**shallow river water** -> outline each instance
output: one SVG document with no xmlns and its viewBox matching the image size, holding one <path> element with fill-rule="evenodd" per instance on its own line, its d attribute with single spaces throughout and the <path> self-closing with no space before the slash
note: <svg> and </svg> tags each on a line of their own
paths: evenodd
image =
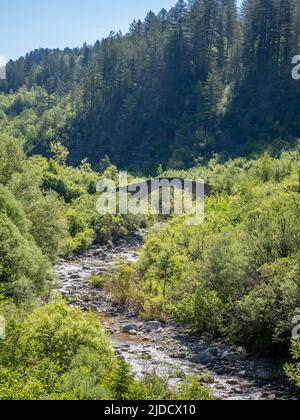
<svg viewBox="0 0 300 420">
<path fill-rule="evenodd" d="M 109 332 L 116 353 L 125 358 L 132 368 L 138 378 L 155 373 L 166 379 L 171 386 L 181 383 L 187 375 L 198 375 L 203 385 L 208 386 L 216 397 L 225 400 L 287 400 L 300 398 L 288 386 L 278 366 L 257 356 L 247 354 L 241 350 L 218 341 L 207 335 L 200 337 L 193 337 L 181 326 L 173 322 L 163 325 L 145 323 L 127 310 L 114 306 L 110 298 L 103 291 L 93 288 L 86 280 L 91 274 L 104 272 L 111 273 L 117 261 L 122 260 L 129 262 L 137 259 L 139 250 L 143 243 L 143 235 L 134 234 L 118 242 L 115 247 L 97 246 L 83 254 L 64 259 L 58 263 L 57 268 L 61 283 L 61 290 L 64 296 L 68 298 L 70 305 L 76 306 L 85 311 L 91 310 L 97 314 L 99 320 Z M 132 326 L 128 335 L 123 332 L 128 330 L 128 326 Z"/>
</svg>

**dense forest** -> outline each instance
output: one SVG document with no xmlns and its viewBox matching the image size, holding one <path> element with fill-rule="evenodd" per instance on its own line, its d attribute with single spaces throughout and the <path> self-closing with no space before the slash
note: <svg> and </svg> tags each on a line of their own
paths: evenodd
<svg viewBox="0 0 300 420">
<path fill-rule="evenodd" d="M 0 100 L 1 114 L 0 120 L 9 125 L 12 119 L 17 121 L 17 126 L 12 127 L 13 134 L 24 139 L 27 153 L 49 153 L 51 141 L 58 140 L 70 149 L 69 162 L 77 165 L 86 156 L 94 167 L 106 154 L 119 166 L 138 171 L 154 172 L 158 165 L 180 169 L 191 167 L 202 159 L 208 160 L 216 152 L 228 155 L 260 152 L 266 148 L 272 153 L 290 145 L 300 135 L 298 98 L 300 93 L 300 84 L 291 78 L 292 58 L 300 51 L 300 6 L 297 0 L 245 0 L 239 12 L 235 0 L 190 0 L 187 5 L 184 0 L 180 0 L 170 11 L 163 10 L 157 15 L 150 12 L 143 21 L 133 22 L 127 34 L 115 33 L 91 46 L 85 45 L 81 48 L 60 50 L 36 50 L 14 62 L 9 62 L 7 68 L 7 81 L 2 83 L 2 92 L 16 92 L 10 100 L 4 96 Z"/>
<path fill-rule="evenodd" d="M 141 228 L 150 230 L 137 263 L 119 263 L 109 276 L 98 274 L 89 279 L 95 287 L 108 294 L 116 305 L 128 308 L 142 320 L 177 321 L 194 335 L 208 334 L 228 343 L 286 363 L 282 369 L 291 383 L 300 386 L 300 345 L 291 335 L 293 317 L 300 314 L 300 107 L 300 82 L 292 78 L 292 57 L 300 54 L 300 6 L 297 0 L 245 0 L 239 9 L 235 0 L 180 0 L 171 10 L 148 14 L 144 21 L 133 21 L 127 34 L 114 33 L 91 46 L 61 50 L 39 49 L 7 64 L 7 80 L 0 80 L 0 321 L 6 319 L 6 337 L 0 340 L 0 400 L 34 399 L 115 400 L 179 399 L 208 400 L 215 398 L 193 376 L 175 388 L 154 374 L 137 382 L 129 366 L 115 354 L 97 316 L 69 306 L 57 292 L 59 280 L 54 267 L 59 258 L 88 250 L 95 244 L 114 245 L 115 240 Z M 120 168 L 145 177 L 154 174 L 206 180 L 213 192 L 206 200 L 205 219 L 201 226 L 188 226 L 184 215 L 161 220 L 152 216 L 100 215 L 96 209 L 98 181 L 107 177 L 117 182 Z"/>
</svg>

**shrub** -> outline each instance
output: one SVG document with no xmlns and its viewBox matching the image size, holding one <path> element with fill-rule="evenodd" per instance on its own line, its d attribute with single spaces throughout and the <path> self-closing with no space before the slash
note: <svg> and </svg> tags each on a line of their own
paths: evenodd
<svg viewBox="0 0 300 420">
<path fill-rule="evenodd" d="M 20 146 L 20 142 L 15 139 L 1 134 L 0 139 L 0 184 L 6 185 L 9 181 L 14 173 L 22 171 L 22 167 L 24 158 L 23 152 Z"/>
<path fill-rule="evenodd" d="M 233 310 L 228 310 L 227 322 L 230 327 L 232 337 L 237 339 L 242 343 L 260 349 L 270 349 L 275 345 L 282 350 L 286 349 L 290 340 L 291 330 L 291 320 L 300 307 L 300 301 L 299 288 L 300 280 L 299 261 L 292 259 L 281 259 L 271 264 L 267 264 L 261 268 L 262 281 L 240 300 L 233 304 Z"/>
<path fill-rule="evenodd" d="M 47 260 L 42 254 L 41 250 L 37 247 L 33 239 L 28 230 L 28 222 L 23 211 L 18 203 L 13 199 L 11 195 L 0 188 L 0 284 L 8 295 L 20 302 L 33 296 L 46 294 L 50 283 L 50 266 Z"/>
<path fill-rule="evenodd" d="M 216 292 L 203 289 L 204 288 L 199 288 L 195 294 L 194 309 L 194 326 L 195 330 L 201 333 L 206 332 L 218 332 L 222 321 L 222 303 Z"/>
<path fill-rule="evenodd" d="M 120 262 L 115 269 L 113 273 L 112 277 L 110 281 L 107 285 L 107 291 L 118 304 L 125 305 L 134 302 L 137 290 L 136 289 L 136 271 L 134 267 L 129 264 L 124 263 Z"/>
<path fill-rule="evenodd" d="M 105 287 L 110 287 L 111 276 L 107 273 L 102 273 L 100 274 L 93 274 L 89 277 L 86 279 L 94 288 L 101 289 L 105 289 Z"/>
<path fill-rule="evenodd" d="M 25 319 L 21 319 L 17 312 L 9 317 L 7 324 L 6 339 L 0 341 L 0 399 L 76 399 L 111 398 L 111 375 L 116 363 L 110 344 L 95 316 L 90 314 L 83 316 L 78 309 L 69 309 L 66 304 L 60 301 L 54 301 L 48 305 L 41 307 L 26 315 Z"/>
<path fill-rule="evenodd" d="M 286 364 L 284 367 L 285 372 L 291 381 L 298 387 L 300 387 L 300 342 L 298 341 L 293 341 L 292 346 L 292 355 L 295 360 L 296 364 Z"/>
</svg>

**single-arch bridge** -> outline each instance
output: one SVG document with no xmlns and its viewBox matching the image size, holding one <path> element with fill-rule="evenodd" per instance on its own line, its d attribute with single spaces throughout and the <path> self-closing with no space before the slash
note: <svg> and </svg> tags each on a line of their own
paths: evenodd
<svg viewBox="0 0 300 420">
<path fill-rule="evenodd" d="M 132 195 L 139 194 L 140 198 L 144 198 L 149 195 L 158 190 L 169 188 L 170 189 L 179 189 L 189 193 L 193 196 L 193 200 L 200 196 L 199 195 L 203 196 L 210 195 L 212 191 L 211 187 L 203 181 L 198 181 L 172 177 L 159 177 L 157 178 L 153 178 L 143 181 L 130 184 L 117 188 L 117 192 L 122 192 L 127 193 Z"/>
</svg>

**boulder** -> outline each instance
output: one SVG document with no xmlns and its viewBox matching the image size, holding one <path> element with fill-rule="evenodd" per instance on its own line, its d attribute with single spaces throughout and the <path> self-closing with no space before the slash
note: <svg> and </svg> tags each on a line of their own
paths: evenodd
<svg viewBox="0 0 300 420">
<path fill-rule="evenodd" d="M 244 370 L 239 372 L 238 371 L 238 376 L 243 377 L 245 377 L 247 374 L 246 370 Z"/>
<path fill-rule="evenodd" d="M 214 357 L 210 351 L 209 349 L 204 351 L 203 351 L 190 357 L 189 359 L 192 363 L 201 364 L 208 364 L 214 361 Z"/>
<path fill-rule="evenodd" d="M 180 353 L 174 353 L 170 354 L 170 358 L 175 359 L 185 359 L 187 357 L 187 353 L 183 352 L 178 352 Z"/>
<path fill-rule="evenodd" d="M 144 329 L 148 332 L 158 331 L 160 330 L 161 332 L 162 324 L 160 322 L 156 321 L 149 321 L 144 324 Z"/>
<path fill-rule="evenodd" d="M 213 343 L 214 339 L 214 337 L 210 334 L 206 333 L 202 335 L 200 340 L 199 341 L 199 345 L 211 345 Z"/>
<path fill-rule="evenodd" d="M 221 356 L 222 360 L 225 360 L 229 362 L 235 362 L 244 360 L 247 358 L 247 354 L 244 348 L 240 347 L 241 348 L 230 349 L 226 350 Z"/>
<path fill-rule="evenodd" d="M 75 280 L 80 280 L 81 279 L 81 275 L 77 273 L 73 273 L 75 274 L 71 274 L 70 277 L 69 275 L 70 279 Z"/>
<path fill-rule="evenodd" d="M 131 324 L 124 326 L 122 330 L 124 334 L 131 334 L 129 333 L 133 331 L 137 332 L 139 328 L 138 327 L 138 326 L 134 324 Z"/>
<path fill-rule="evenodd" d="M 274 394 L 272 394 L 270 393 L 266 392 L 262 394 L 261 397 L 262 400 L 276 400 L 277 398 L 278 397 Z"/>
<path fill-rule="evenodd" d="M 274 372 L 270 369 L 266 368 L 262 368 L 256 371 L 256 377 L 261 380 L 266 381 L 270 381 L 274 380 Z"/>
<path fill-rule="evenodd" d="M 237 386 L 241 383 L 236 379 L 230 379 L 225 382 L 229 385 Z"/>
</svg>

